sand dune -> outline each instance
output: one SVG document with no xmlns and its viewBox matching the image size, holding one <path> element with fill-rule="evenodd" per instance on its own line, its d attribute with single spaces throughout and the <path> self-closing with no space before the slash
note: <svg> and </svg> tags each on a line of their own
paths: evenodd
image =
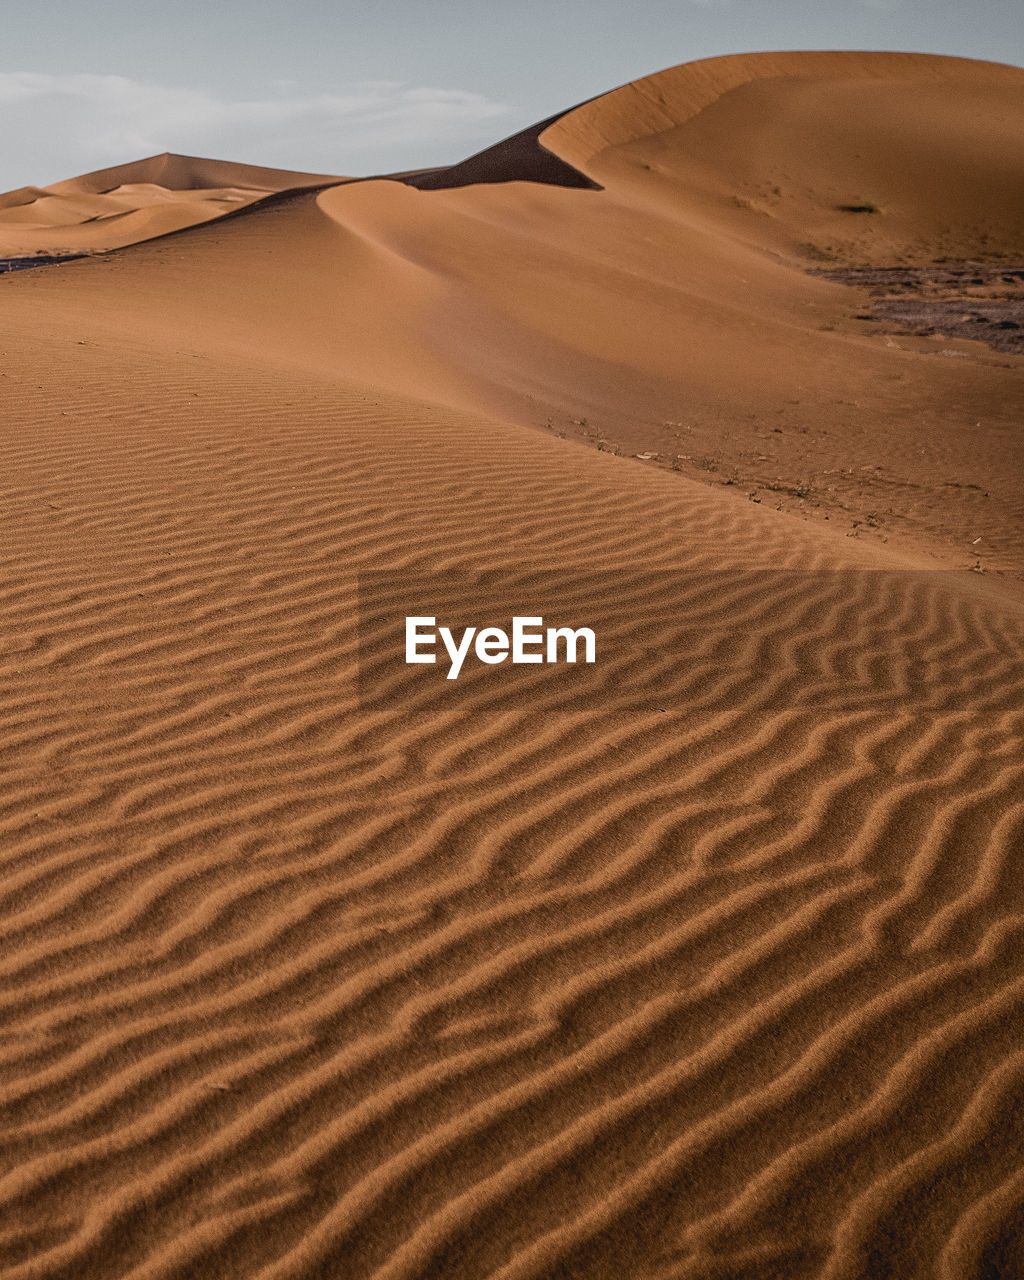
<svg viewBox="0 0 1024 1280">
<path fill-rule="evenodd" d="M 1022 358 L 958 339 L 890 334 L 857 319 L 859 292 L 809 274 L 809 243 L 845 263 L 1019 253 L 1012 204 L 1021 162 L 1005 151 L 1024 71 L 922 56 L 793 54 L 698 62 L 616 91 L 449 170 L 298 192 L 112 254 L 3 277 L 0 708 L 2 902 L 0 1264 L 5 1280 L 230 1277 L 264 1280 L 916 1278 L 950 1280 L 1024 1273 L 1020 1124 L 1024 809 L 1024 619 L 1020 432 Z M 477 666 L 453 687 L 401 662 L 393 621 L 412 601 L 477 619 L 532 608 L 594 625 L 608 654 L 592 671 Z M 7 214 L 48 201 L 125 200 L 121 221 L 177 192 L 258 188 L 200 167 L 135 168 L 8 198 Z M 960 157 L 992 183 L 991 205 L 960 189 L 933 225 L 934 168 Z M 777 208 L 747 193 L 779 164 L 791 177 Z M 877 151 L 872 189 L 842 147 Z M 901 188 L 889 152 L 928 157 Z M 880 203 L 878 215 L 829 210 L 837 200 Z M 842 238 L 843 217 L 880 220 Z"/>
<path fill-rule="evenodd" d="M 26 187 L 0 196 L 0 257 L 99 253 L 170 233 L 229 213 L 282 190 L 342 181 L 336 176 L 307 174 L 170 154 L 165 154 L 97 171 L 42 188 Z"/>
</svg>

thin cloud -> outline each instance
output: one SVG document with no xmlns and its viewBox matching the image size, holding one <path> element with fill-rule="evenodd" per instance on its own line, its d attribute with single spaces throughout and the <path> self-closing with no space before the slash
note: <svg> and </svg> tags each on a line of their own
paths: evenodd
<svg viewBox="0 0 1024 1280">
<path fill-rule="evenodd" d="M 206 91 L 163 86 L 116 76 L 81 74 L 59 76 L 28 72 L 0 73 L 0 100 L 5 134 L 0 161 L 15 181 L 42 183 L 166 150 L 320 172 L 344 172 L 363 165 L 375 170 L 393 159 L 397 164 L 438 163 L 438 151 L 451 151 L 442 158 L 461 159 L 462 147 L 493 136 L 494 125 L 509 109 L 472 92 L 381 81 L 355 85 L 343 93 L 303 95 L 286 81 L 269 85 L 267 98 L 230 102 Z"/>
</svg>

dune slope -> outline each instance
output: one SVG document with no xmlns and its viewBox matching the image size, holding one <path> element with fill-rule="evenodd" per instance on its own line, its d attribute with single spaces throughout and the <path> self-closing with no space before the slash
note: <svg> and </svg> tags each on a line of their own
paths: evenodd
<svg viewBox="0 0 1024 1280">
<path fill-rule="evenodd" d="M 790 223 L 770 229 L 684 173 L 692 160 L 677 135 L 661 176 L 630 152 L 691 119 L 679 105 L 636 123 L 633 88 L 618 91 L 624 137 L 602 122 L 615 101 L 589 103 L 536 135 L 598 187 L 491 179 L 429 190 L 384 180 L 300 193 L 110 255 L 0 279 L 8 325 L 1 362 L 0 890 L 5 946 L 0 962 L 0 1268 L 6 1280 L 423 1280 L 620 1280 L 1010 1276 L 1021 1270 L 1024 935 L 1024 615 L 1019 570 L 1020 363 L 973 345 L 960 360 L 929 355 L 929 341 L 866 333 L 846 317 L 848 290 L 804 273 Z M 456 685 L 400 661 L 393 618 L 426 601 L 471 621 L 533 609 L 597 631 L 605 658 L 592 670 L 474 665 Z M 589 431 L 624 453 L 670 451 L 720 462 L 754 447 L 780 469 L 786 435 L 810 475 L 871 465 L 814 512 L 751 498 L 723 472 L 613 455 Z M 792 56 L 781 79 L 897 80 L 887 58 Z M 887 484 L 893 517 L 864 538 L 838 517 L 861 489 Z M 980 527 L 1005 573 L 966 573 L 966 526 Z M 662 75 L 689 102 L 715 70 L 699 64 Z M 945 60 L 899 61 L 900 84 L 942 80 Z M 706 109 L 749 81 L 722 67 Z M 978 93 L 1004 76 L 978 66 Z"/>
</svg>

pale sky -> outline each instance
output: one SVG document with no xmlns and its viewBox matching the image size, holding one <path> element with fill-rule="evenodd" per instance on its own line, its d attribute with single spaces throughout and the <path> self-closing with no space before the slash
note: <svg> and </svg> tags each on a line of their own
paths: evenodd
<svg viewBox="0 0 1024 1280">
<path fill-rule="evenodd" d="M 518 0 L 503 6 L 459 0 L 380 0 L 362 4 L 316 0 L 2 0 L 0 47 L 0 191 L 28 184 L 43 185 L 93 169 L 169 151 L 310 171 L 358 175 L 450 163 L 551 114 L 655 70 L 701 57 L 761 50 L 855 48 L 945 53 L 1024 65 L 1024 0 L 631 0 Z"/>
</svg>

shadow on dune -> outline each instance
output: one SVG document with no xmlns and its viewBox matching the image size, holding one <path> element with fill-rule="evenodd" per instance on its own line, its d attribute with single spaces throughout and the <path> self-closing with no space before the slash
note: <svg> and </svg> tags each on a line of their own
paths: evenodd
<svg viewBox="0 0 1024 1280">
<path fill-rule="evenodd" d="M 392 176 L 408 185 L 424 190 L 452 189 L 476 184 L 526 181 L 571 188 L 603 189 L 599 184 L 543 146 L 539 140 L 543 131 L 566 113 L 562 112 L 530 127 L 454 165 L 439 169 Z"/>
</svg>

